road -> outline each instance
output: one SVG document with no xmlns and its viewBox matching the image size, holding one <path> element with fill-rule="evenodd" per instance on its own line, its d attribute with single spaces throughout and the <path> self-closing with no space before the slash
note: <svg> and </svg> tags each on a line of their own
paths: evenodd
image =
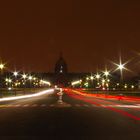
<svg viewBox="0 0 140 140">
<path fill-rule="evenodd" d="M 24 99 L 13 101 L 0 102 L 0 136 L 25 138 L 30 136 L 35 139 L 43 137 L 55 139 L 70 139 L 68 138 L 86 139 L 90 140 L 91 139 L 117 140 L 125 139 L 130 140 L 135 140 L 140 139 L 140 102 L 136 101 L 135 102 L 131 101 L 120 101 L 112 99 L 93 97 L 84 96 L 76 93 L 71 90 L 63 92 L 63 96 L 57 94 L 56 92 L 38 97 L 28 98 L 30 99 Z"/>
</svg>

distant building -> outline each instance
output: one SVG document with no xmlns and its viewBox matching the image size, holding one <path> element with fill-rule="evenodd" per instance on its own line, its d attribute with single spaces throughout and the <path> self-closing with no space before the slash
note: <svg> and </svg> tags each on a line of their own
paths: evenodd
<svg viewBox="0 0 140 140">
<path fill-rule="evenodd" d="M 53 84 L 58 85 L 60 85 L 65 86 L 70 85 L 71 82 L 77 80 L 81 79 L 87 76 L 88 75 L 90 74 L 88 73 L 70 73 L 68 70 L 68 66 L 65 60 L 62 55 L 63 54 L 61 54 L 58 60 L 55 65 L 54 72 L 55 73 L 48 73 L 40 74 L 44 77 L 49 80 L 53 82 Z"/>
<path fill-rule="evenodd" d="M 68 70 L 67 65 L 63 57 L 62 58 L 62 54 L 59 59 L 56 63 L 55 68 L 55 74 L 60 75 L 69 73 L 68 72 Z"/>
<path fill-rule="evenodd" d="M 54 66 L 54 72 L 50 73 L 45 72 L 43 73 L 39 73 L 35 72 L 29 73 L 32 75 L 39 78 L 40 79 L 46 80 L 51 82 L 54 85 L 68 86 L 71 85 L 71 82 L 74 81 L 86 79 L 86 77 L 91 75 L 91 73 L 79 73 L 75 73 L 69 72 L 67 63 L 66 62 L 62 55 L 60 55 L 60 58 L 59 56 L 58 60 Z M 136 77 L 134 77 L 130 79 L 125 79 L 124 83 L 127 83 L 131 85 L 136 85 L 140 90 L 140 76 Z M 120 82 L 120 75 L 117 73 L 113 73 L 113 75 L 112 73 L 110 77 L 112 82 L 112 83 L 116 83 Z M 2 80 L 4 84 L 5 82 L 5 78 L 8 77 L 13 78 L 13 73 L 9 72 L 5 72 L 3 75 L 3 77 L 1 77 L 1 82 Z M 94 73 L 92 73 L 92 74 L 96 74 Z M 30 87 L 30 82 L 29 85 Z"/>
</svg>

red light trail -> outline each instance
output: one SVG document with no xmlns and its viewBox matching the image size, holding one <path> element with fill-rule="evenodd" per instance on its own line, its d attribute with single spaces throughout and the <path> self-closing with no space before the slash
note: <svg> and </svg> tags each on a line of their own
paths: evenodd
<svg viewBox="0 0 140 140">
<path fill-rule="evenodd" d="M 90 94 L 89 96 L 85 94 L 82 93 L 78 91 L 71 90 L 67 90 L 66 92 L 68 95 L 69 96 L 72 98 L 73 98 L 84 101 L 85 102 L 95 105 L 100 107 L 105 108 L 120 114 L 127 117 L 132 119 L 135 120 L 140 121 L 140 117 L 138 117 L 127 112 L 113 107 L 103 105 L 94 101 L 91 100 L 93 99 L 89 99 L 85 98 L 88 97 L 90 97 Z M 105 101 L 106 103 L 110 103 L 111 102 Z M 85 97 L 85 95 L 87 96 Z"/>
</svg>

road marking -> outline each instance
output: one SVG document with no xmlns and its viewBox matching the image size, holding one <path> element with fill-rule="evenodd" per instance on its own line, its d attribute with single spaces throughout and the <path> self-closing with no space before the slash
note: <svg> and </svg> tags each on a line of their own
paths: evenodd
<svg viewBox="0 0 140 140">
<path fill-rule="evenodd" d="M 94 107 L 98 107 L 96 105 L 93 104 L 90 106 Z"/>
<path fill-rule="evenodd" d="M 26 104 L 21 107 L 29 107 L 29 104 Z"/>
<path fill-rule="evenodd" d="M 76 107 L 80 107 L 82 105 L 78 104 L 75 104 Z"/>
<path fill-rule="evenodd" d="M 37 104 L 33 104 L 32 107 L 37 107 L 38 105 Z"/>
<path fill-rule="evenodd" d="M 0 109 L 1 108 L 7 107 L 7 105 L 0 105 Z"/>
<path fill-rule="evenodd" d="M 89 105 L 87 104 L 82 105 L 85 107 L 89 107 Z"/>
<path fill-rule="evenodd" d="M 17 105 L 13 105 L 16 107 L 20 107 L 22 105 L 19 104 Z"/>
<path fill-rule="evenodd" d="M 52 104 L 51 103 L 50 107 L 54 107 L 56 105 Z"/>
<path fill-rule="evenodd" d="M 42 104 L 41 107 L 46 107 L 47 105 L 46 104 Z"/>
<path fill-rule="evenodd" d="M 6 107 L 13 107 L 13 105 L 6 105 Z"/>
</svg>

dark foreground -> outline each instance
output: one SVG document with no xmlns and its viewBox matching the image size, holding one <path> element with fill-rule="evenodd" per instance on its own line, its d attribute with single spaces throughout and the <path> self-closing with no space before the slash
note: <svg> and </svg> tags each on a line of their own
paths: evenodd
<svg viewBox="0 0 140 140">
<path fill-rule="evenodd" d="M 85 97 L 80 95 L 76 95 L 76 94 L 72 92 L 68 92 L 63 95 L 63 100 L 60 96 L 60 99 L 58 103 L 58 95 L 55 93 L 49 95 L 45 95 L 40 97 L 36 97 L 31 99 L 24 99 L 16 101 L 0 103 L 0 134 L 1 138 L 7 137 L 12 138 L 16 137 L 19 139 L 26 138 L 30 138 L 34 137 L 34 139 L 44 139 L 43 137 L 54 139 L 67 139 L 71 138 L 76 139 L 86 139 L 90 140 L 95 138 L 95 140 L 99 139 L 108 140 L 119 140 L 123 139 L 132 140 L 140 140 L 140 102 L 134 102 L 122 101 L 107 99 L 102 99 L 90 97 Z"/>
</svg>

